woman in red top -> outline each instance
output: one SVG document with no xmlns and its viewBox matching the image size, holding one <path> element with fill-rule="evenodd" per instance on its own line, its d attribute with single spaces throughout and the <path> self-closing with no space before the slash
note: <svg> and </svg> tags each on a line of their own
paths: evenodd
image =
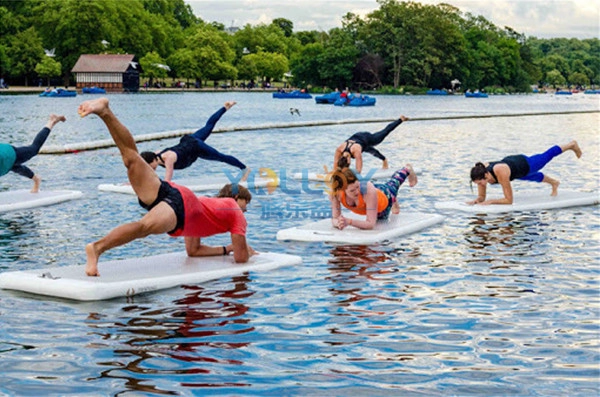
<svg viewBox="0 0 600 397">
<path fill-rule="evenodd" d="M 166 233 L 172 236 L 184 236 L 187 254 L 191 256 L 204 256 L 225 255 L 233 252 L 234 261 L 241 263 L 247 262 L 250 256 L 256 254 L 246 242 L 246 221 L 243 214 L 252 197 L 248 190 L 236 184 L 235 188 L 228 185 L 220 192 L 221 198 L 196 197 L 194 193 L 185 187 L 161 180 L 153 169 L 139 154 L 133 137 L 127 128 L 122 124 L 109 107 L 108 98 L 99 99 L 83 102 L 78 109 L 81 118 L 94 113 L 104 122 L 120 152 L 132 187 L 138 198 L 140 205 L 149 211 L 138 221 L 118 226 L 101 239 L 86 246 L 87 263 L 85 269 L 87 276 L 99 276 L 98 261 L 101 254 L 108 250 L 150 235 Z M 224 232 L 231 233 L 231 244 L 221 247 L 213 247 L 201 244 L 200 238 Z"/>
</svg>

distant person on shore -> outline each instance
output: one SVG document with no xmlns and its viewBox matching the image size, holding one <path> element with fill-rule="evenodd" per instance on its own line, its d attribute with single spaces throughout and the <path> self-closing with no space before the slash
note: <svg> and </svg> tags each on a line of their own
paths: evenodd
<svg viewBox="0 0 600 397">
<path fill-rule="evenodd" d="M 377 221 L 388 219 L 390 213 L 398 214 L 400 210 L 397 197 L 400 186 L 408 179 L 410 187 L 414 187 L 419 181 L 411 165 L 407 164 L 404 168 L 396 171 L 387 183 L 375 184 L 369 181 L 366 185 L 362 185 L 356 174 L 349 168 L 340 168 L 332 174 L 331 181 L 332 193 L 330 197 L 332 212 L 332 225 L 336 228 L 342 230 L 349 226 L 367 230 L 373 229 Z M 367 216 L 365 220 L 358 220 L 345 217 L 341 214 L 341 205 L 354 213 Z"/>
<path fill-rule="evenodd" d="M 410 119 L 402 115 L 400 118 L 387 125 L 384 129 L 376 133 L 362 132 L 355 133 L 343 143 L 337 147 L 334 156 L 334 160 L 333 169 L 339 168 L 350 167 L 352 158 L 356 160 L 355 168 L 358 173 L 362 173 L 363 164 L 362 153 L 366 152 L 371 154 L 377 158 L 383 161 L 382 169 L 388 169 L 388 163 L 386 157 L 374 148 L 379 144 L 398 126 L 403 122 Z"/>
<path fill-rule="evenodd" d="M 166 170 L 164 179 L 171 182 L 175 169 L 184 169 L 190 166 L 199 158 L 226 163 L 245 171 L 241 180 L 246 181 L 250 171 L 246 166 L 235 157 L 221 153 L 204 142 L 211 134 L 216 124 L 226 111 L 235 105 L 237 102 L 229 101 L 208 119 L 205 126 L 193 133 L 182 137 L 178 145 L 156 152 L 145 151 L 140 154 L 155 171 L 158 166 L 163 166 Z"/>
<path fill-rule="evenodd" d="M 79 106 L 78 112 L 82 118 L 90 114 L 95 114 L 103 121 L 120 152 L 132 187 L 138 198 L 140 205 L 148 211 L 140 220 L 118 226 L 98 241 L 86 245 L 87 262 L 85 271 L 88 276 L 99 276 L 98 263 L 101 254 L 111 249 L 150 235 L 167 233 L 171 236 L 184 236 L 186 251 L 190 257 L 205 256 L 227 255 L 232 252 L 234 261 L 238 263 L 245 263 L 256 253 L 246 242 L 246 233 L 247 223 L 243 213 L 251 199 L 251 193 L 243 186 L 227 184 L 220 191 L 218 197 L 198 197 L 186 187 L 161 180 L 156 173 L 139 154 L 135 141 L 129 130 L 119 120 L 110 109 L 108 99 L 100 98 L 84 102 Z M 231 245 L 214 247 L 201 244 L 200 238 L 230 232 Z"/>
<path fill-rule="evenodd" d="M 46 125 L 42 129 L 35 137 L 31 145 L 18 147 L 8 144 L 0 143 L 0 176 L 4 175 L 11 171 L 30 179 L 32 179 L 34 184 L 31 193 L 39 193 L 41 178 L 30 169 L 23 164 L 38 154 L 41 148 L 47 139 L 52 129 L 57 123 L 66 121 L 66 118 L 62 115 L 51 114 Z"/>
<path fill-rule="evenodd" d="M 513 204 L 513 195 L 511 183 L 514 179 L 548 183 L 552 188 L 551 196 L 556 196 L 558 192 L 559 181 L 543 174 L 539 171 L 545 167 L 552 159 L 568 150 L 573 151 L 578 159 L 583 154 L 577 142 L 574 140 L 562 146 L 555 145 L 543 153 L 530 156 L 523 155 L 523 154 L 508 156 L 499 161 L 484 164 L 479 162 L 470 170 L 471 181 L 478 185 L 478 197 L 474 200 L 467 203 L 484 205 L 497 204 Z M 500 199 L 486 200 L 486 189 L 488 184 L 500 184 L 503 190 L 504 198 Z"/>
</svg>

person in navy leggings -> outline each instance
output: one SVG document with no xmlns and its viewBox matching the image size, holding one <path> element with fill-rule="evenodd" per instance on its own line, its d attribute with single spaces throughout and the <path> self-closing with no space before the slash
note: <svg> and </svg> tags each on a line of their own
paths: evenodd
<svg viewBox="0 0 600 397">
<path fill-rule="evenodd" d="M 354 158 L 356 162 L 355 168 L 358 173 L 362 173 L 363 162 L 362 153 L 366 152 L 371 154 L 377 158 L 383 161 L 382 169 L 388 169 L 388 163 L 386 157 L 374 148 L 379 144 L 397 127 L 403 122 L 409 120 L 406 116 L 400 116 L 400 118 L 388 124 L 385 128 L 380 131 L 375 133 L 363 132 L 359 132 L 354 134 L 337 147 L 334 156 L 334 160 L 333 169 L 349 167 L 351 164 L 351 159 Z M 339 159 L 343 159 L 341 164 Z"/>
<path fill-rule="evenodd" d="M 4 175 L 10 171 L 14 172 L 20 175 L 33 180 L 34 185 L 30 193 L 38 193 L 41 180 L 42 179 L 29 168 L 23 164 L 38 154 L 40 149 L 47 139 L 52 129 L 57 123 L 66 121 L 66 118 L 62 115 L 51 114 L 46 125 L 42 129 L 35 137 L 31 145 L 19 147 L 4 143 L 0 143 L 0 176 Z"/>
<path fill-rule="evenodd" d="M 208 160 L 224 162 L 245 171 L 242 180 L 246 180 L 250 170 L 243 163 L 233 156 L 224 154 L 205 143 L 205 141 L 211 134 L 216 124 L 226 111 L 235 105 L 237 102 L 229 101 L 208 119 L 205 126 L 201 128 L 192 134 L 183 136 L 178 144 L 155 153 L 147 151 L 139 153 L 154 170 L 159 166 L 163 166 L 166 170 L 164 180 L 171 181 L 173 177 L 173 173 L 175 169 L 184 169 L 192 165 L 199 157 Z"/>
<path fill-rule="evenodd" d="M 484 164 L 479 161 L 471 170 L 471 181 L 478 185 L 478 197 L 474 200 L 467 203 L 470 204 L 513 204 L 513 199 L 511 181 L 517 179 L 538 182 L 542 182 L 550 184 L 552 188 L 551 196 L 556 196 L 558 192 L 559 181 L 544 174 L 539 171 L 543 168 L 553 159 L 566 151 L 570 150 L 574 152 L 577 158 L 581 158 L 582 152 L 576 140 L 570 142 L 561 146 L 555 145 L 544 152 L 536 155 L 528 156 L 521 154 L 508 156 L 499 161 Z M 486 187 L 488 183 L 493 184 L 499 184 L 503 187 L 504 198 L 491 200 L 486 200 Z"/>
</svg>

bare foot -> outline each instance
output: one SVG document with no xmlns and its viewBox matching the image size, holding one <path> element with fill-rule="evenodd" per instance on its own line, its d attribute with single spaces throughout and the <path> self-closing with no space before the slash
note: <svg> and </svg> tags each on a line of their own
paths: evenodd
<svg viewBox="0 0 600 397">
<path fill-rule="evenodd" d="M 41 179 L 37 174 L 35 175 L 34 175 L 32 179 L 34 183 L 34 185 L 30 192 L 33 193 L 38 193 L 41 181 Z"/>
<path fill-rule="evenodd" d="M 108 109 L 109 102 L 107 98 L 98 98 L 98 99 L 86 101 L 80 104 L 78 108 L 78 113 L 81 117 L 85 117 L 90 114 L 96 114 L 100 116 Z"/>
<path fill-rule="evenodd" d="M 403 115 L 401 115 L 400 118 L 403 122 L 411 119 L 409 119 L 409 118 Z"/>
<path fill-rule="evenodd" d="M 85 271 L 88 276 L 101 276 L 98 272 L 98 263 L 99 255 L 97 254 L 93 243 L 88 243 L 85 248 L 87 259 L 86 268 L 85 266 Z"/>
<path fill-rule="evenodd" d="M 382 170 L 383 169 L 388 169 L 389 167 L 389 165 L 387 159 L 383 160 Z"/>
<path fill-rule="evenodd" d="M 224 108 L 225 106 L 226 110 L 228 110 L 236 104 L 238 102 L 232 101 L 227 101 L 226 103 L 225 101 Z"/>
<path fill-rule="evenodd" d="M 46 125 L 47 128 L 51 129 L 59 122 L 64 122 L 67 120 L 66 119 L 64 115 L 61 115 L 51 114 Z"/>
<path fill-rule="evenodd" d="M 394 201 L 393 205 L 392 203 L 392 208 L 391 210 L 392 214 L 396 214 L 396 215 L 400 213 L 400 207 L 398 202 L 396 201 Z"/>
<path fill-rule="evenodd" d="M 568 150 L 572 150 L 576 155 L 577 158 L 580 158 L 582 155 L 582 151 L 579 146 L 576 140 L 573 140 L 566 146 Z"/>
<path fill-rule="evenodd" d="M 246 171 L 243 176 L 240 180 L 241 181 L 247 181 L 249 175 L 251 171 L 251 169 L 250 168 L 246 168 Z"/>
<path fill-rule="evenodd" d="M 409 184 L 410 187 L 414 187 L 418 182 L 418 179 L 416 174 L 411 164 L 406 164 L 405 168 L 407 168 L 409 172 L 408 176 Z"/>
<path fill-rule="evenodd" d="M 551 184 L 552 188 L 551 196 L 553 197 L 557 196 L 558 192 L 558 188 L 560 184 L 561 183 L 557 180 L 552 179 L 552 180 L 548 182 Z"/>
</svg>

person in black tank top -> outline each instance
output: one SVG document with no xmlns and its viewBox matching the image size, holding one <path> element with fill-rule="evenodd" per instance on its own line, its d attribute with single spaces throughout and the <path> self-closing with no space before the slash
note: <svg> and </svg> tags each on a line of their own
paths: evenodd
<svg viewBox="0 0 600 397">
<path fill-rule="evenodd" d="M 474 200 L 467 203 L 470 204 L 513 204 L 513 199 L 511 181 L 517 179 L 538 182 L 542 182 L 550 184 L 552 188 L 551 196 L 556 196 L 558 192 L 559 181 L 544 174 L 539 171 L 554 158 L 568 150 L 573 151 L 578 159 L 583 153 L 575 140 L 561 146 L 555 145 L 542 153 L 531 156 L 521 155 L 523 154 L 508 156 L 499 161 L 484 164 L 480 162 L 475 165 L 471 170 L 471 181 L 478 185 L 478 197 Z M 501 184 L 505 196 L 501 199 L 486 200 L 486 189 L 488 184 Z"/>
<path fill-rule="evenodd" d="M 337 148 L 334 155 L 334 160 L 333 169 L 349 167 L 351 164 L 351 159 L 355 159 L 355 168 L 358 173 L 362 173 L 363 162 L 362 155 L 363 151 L 369 153 L 383 161 L 383 168 L 388 169 L 388 163 L 386 157 L 374 148 L 379 144 L 397 127 L 404 121 L 410 120 L 404 116 L 400 116 L 400 118 L 390 123 L 382 130 L 376 133 L 360 132 L 354 134 L 340 145 Z M 344 159 L 342 164 L 339 160 Z"/>
<path fill-rule="evenodd" d="M 246 181 L 250 171 L 246 165 L 233 156 L 224 154 L 205 143 L 205 140 L 209 137 L 218 121 L 226 111 L 237 103 L 232 101 L 230 102 L 225 102 L 224 106 L 211 116 L 203 127 L 192 134 L 186 135 L 182 137 L 177 145 L 162 150 L 157 153 L 145 151 L 140 154 L 153 169 L 162 166 L 166 168 L 165 177 L 166 182 L 172 180 L 174 170 L 184 169 L 190 166 L 199 158 L 215 161 L 220 161 L 238 168 L 245 172 L 240 181 Z"/>
</svg>

